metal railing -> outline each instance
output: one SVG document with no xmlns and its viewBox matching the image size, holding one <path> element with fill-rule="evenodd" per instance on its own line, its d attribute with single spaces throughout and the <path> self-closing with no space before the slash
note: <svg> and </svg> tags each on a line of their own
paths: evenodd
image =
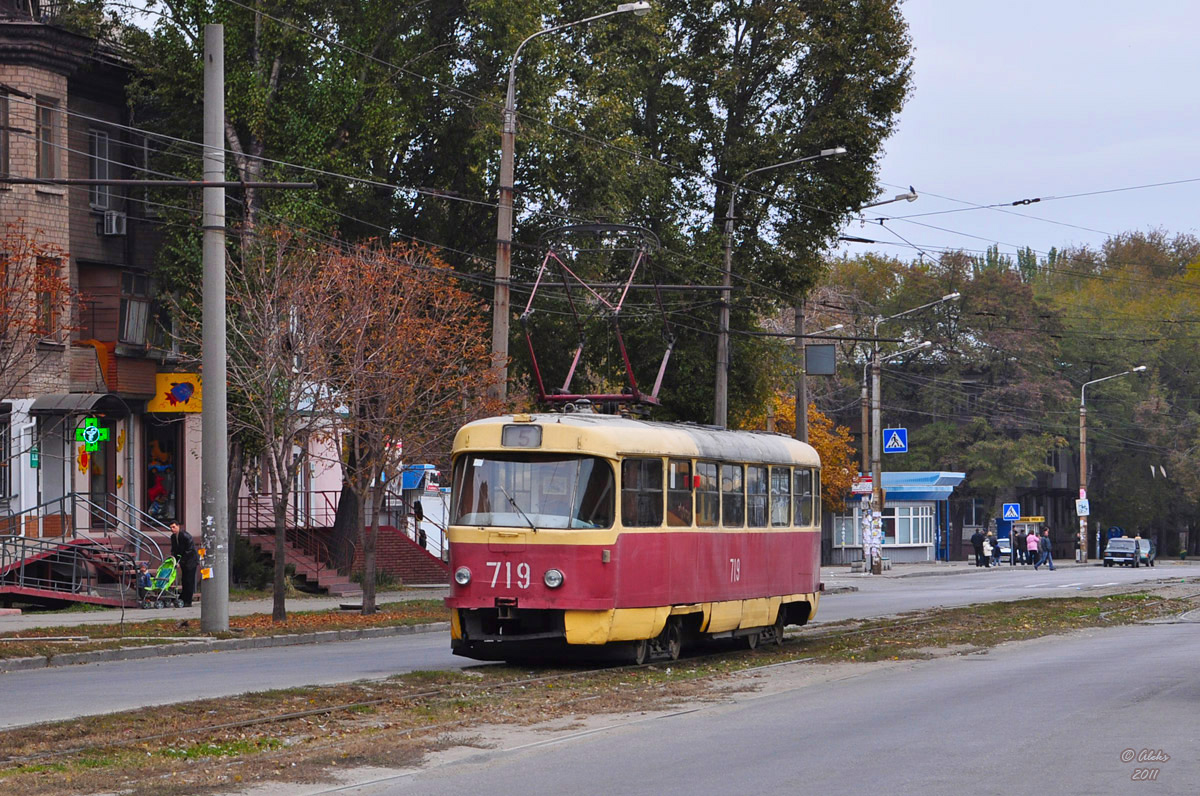
<svg viewBox="0 0 1200 796">
<path fill-rule="evenodd" d="M 108 548 L 102 545 L 79 542 L 72 544 L 59 539 L 54 540 L 12 535 L 0 536 L 0 587 L 8 586 L 54 592 L 66 595 L 97 595 L 105 585 L 98 583 L 97 573 L 99 569 L 107 569 L 114 574 L 115 585 L 122 593 L 132 588 L 128 582 L 137 568 L 133 554 Z"/>
<path fill-rule="evenodd" d="M 284 520 L 285 543 L 304 554 L 313 563 L 295 562 L 296 574 L 315 579 L 323 571 L 336 568 L 328 546 L 313 527 L 301 523 L 309 518 L 302 512 L 298 512 L 289 502 Z M 239 535 L 248 538 L 254 535 L 275 535 L 275 512 L 269 495 L 253 494 L 239 498 L 237 516 L 237 531 Z"/>
</svg>

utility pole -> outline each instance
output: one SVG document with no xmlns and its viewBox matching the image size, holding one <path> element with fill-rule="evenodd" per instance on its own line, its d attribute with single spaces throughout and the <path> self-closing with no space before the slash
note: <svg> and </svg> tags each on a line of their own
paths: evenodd
<svg viewBox="0 0 1200 796">
<path fill-rule="evenodd" d="M 225 269 L 225 190 L 221 187 L 203 187 L 203 262 L 202 363 L 203 370 L 201 508 L 203 545 L 207 552 L 204 570 L 208 576 L 201 591 L 201 627 L 204 632 L 226 632 L 229 627 L 229 591 L 228 462 Z M 225 180 L 224 135 L 224 55 L 223 24 L 206 24 L 204 31 L 203 174 L 206 183 Z"/>
<path fill-rule="evenodd" d="M 799 367 L 798 380 L 796 386 L 795 422 L 796 426 L 794 437 L 798 440 L 805 443 L 809 443 L 808 422 L 808 406 L 804 333 L 805 321 L 805 299 L 796 304 L 794 321 L 796 334 L 795 341 L 795 351 Z"/>
<path fill-rule="evenodd" d="M 1079 500 L 1087 499 L 1086 408 L 1081 397 L 1079 418 L 1080 458 L 1080 475 Z M 1079 550 L 1081 563 L 1087 564 L 1088 544 L 1087 532 L 1088 528 L 1088 515 L 1080 515 L 1078 519 L 1079 523 Z M 1098 548 L 1097 553 L 1098 557 L 1102 556 L 1102 551 Z"/>
</svg>

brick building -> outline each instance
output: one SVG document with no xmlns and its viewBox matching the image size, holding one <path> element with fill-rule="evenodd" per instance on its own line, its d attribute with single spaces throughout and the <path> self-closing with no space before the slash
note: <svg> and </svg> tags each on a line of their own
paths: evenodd
<svg viewBox="0 0 1200 796">
<path fill-rule="evenodd" d="M 151 268 L 160 236 L 153 209 L 140 188 L 41 184 L 0 184 L 0 222 L 61 253 L 34 263 L 11 262 L 10 273 L 29 267 L 51 267 L 71 289 L 71 300 L 56 328 L 31 347 L 29 365 L 0 378 L 0 515 L 26 515 L 10 529 L 29 535 L 106 534 L 116 524 L 160 527 L 148 517 L 199 527 L 200 397 L 193 386 L 165 391 L 194 381 L 176 374 L 169 343 L 157 329 Z M 52 5 L 24 0 L 0 0 L 0 174 L 16 179 L 113 179 L 142 177 L 150 146 L 131 129 L 125 90 L 130 71 L 120 58 L 96 41 L 55 25 Z M 80 436 L 96 437 L 91 445 Z"/>
</svg>

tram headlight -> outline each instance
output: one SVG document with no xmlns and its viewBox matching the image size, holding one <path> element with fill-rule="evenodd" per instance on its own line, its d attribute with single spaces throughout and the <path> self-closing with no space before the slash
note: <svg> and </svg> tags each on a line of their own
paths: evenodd
<svg viewBox="0 0 1200 796">
<path fill-rule="evenodd" d="M 469 584 L 471 580 L 471 573 L 468 567 L 464 566 L 459 566 L 454 573 L 454 579 L 457 584 L 461 586 L 465 586 Z"/>
<path fill-rule="evenodd" d="M 564 583 L 564 575 L 560 570 L 552 568 L 546 571 L 544 575 L 544 581 L 546 586 L 553 589 L 558 588 Z"/>
</svg>

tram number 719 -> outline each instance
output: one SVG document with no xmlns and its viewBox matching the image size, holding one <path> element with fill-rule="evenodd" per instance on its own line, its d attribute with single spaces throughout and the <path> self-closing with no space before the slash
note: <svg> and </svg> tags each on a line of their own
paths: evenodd
<svg viewBox="0 0 1200 796">
<path fill-rule="evenodd" d="M 513 567 L 511 562 L 488 561 L 485 565 L 493 569 L 490 587 L 495 588 L 501 580 L 501 572 L 504 571 L 503 584 L 504 588 L 510 588 L 514 585 L 513 574 Z M 529 588 L 531 571 L 529 563 L 517 563 L 515 585 L 521 589 Z"/>
<path fill-rule="evenodd" d="M 731 582 L 735 583 L 740 581 L 740 576 L 741 562 L 740 558 L 730 558 L 730 576 Z"/>
</svg>

